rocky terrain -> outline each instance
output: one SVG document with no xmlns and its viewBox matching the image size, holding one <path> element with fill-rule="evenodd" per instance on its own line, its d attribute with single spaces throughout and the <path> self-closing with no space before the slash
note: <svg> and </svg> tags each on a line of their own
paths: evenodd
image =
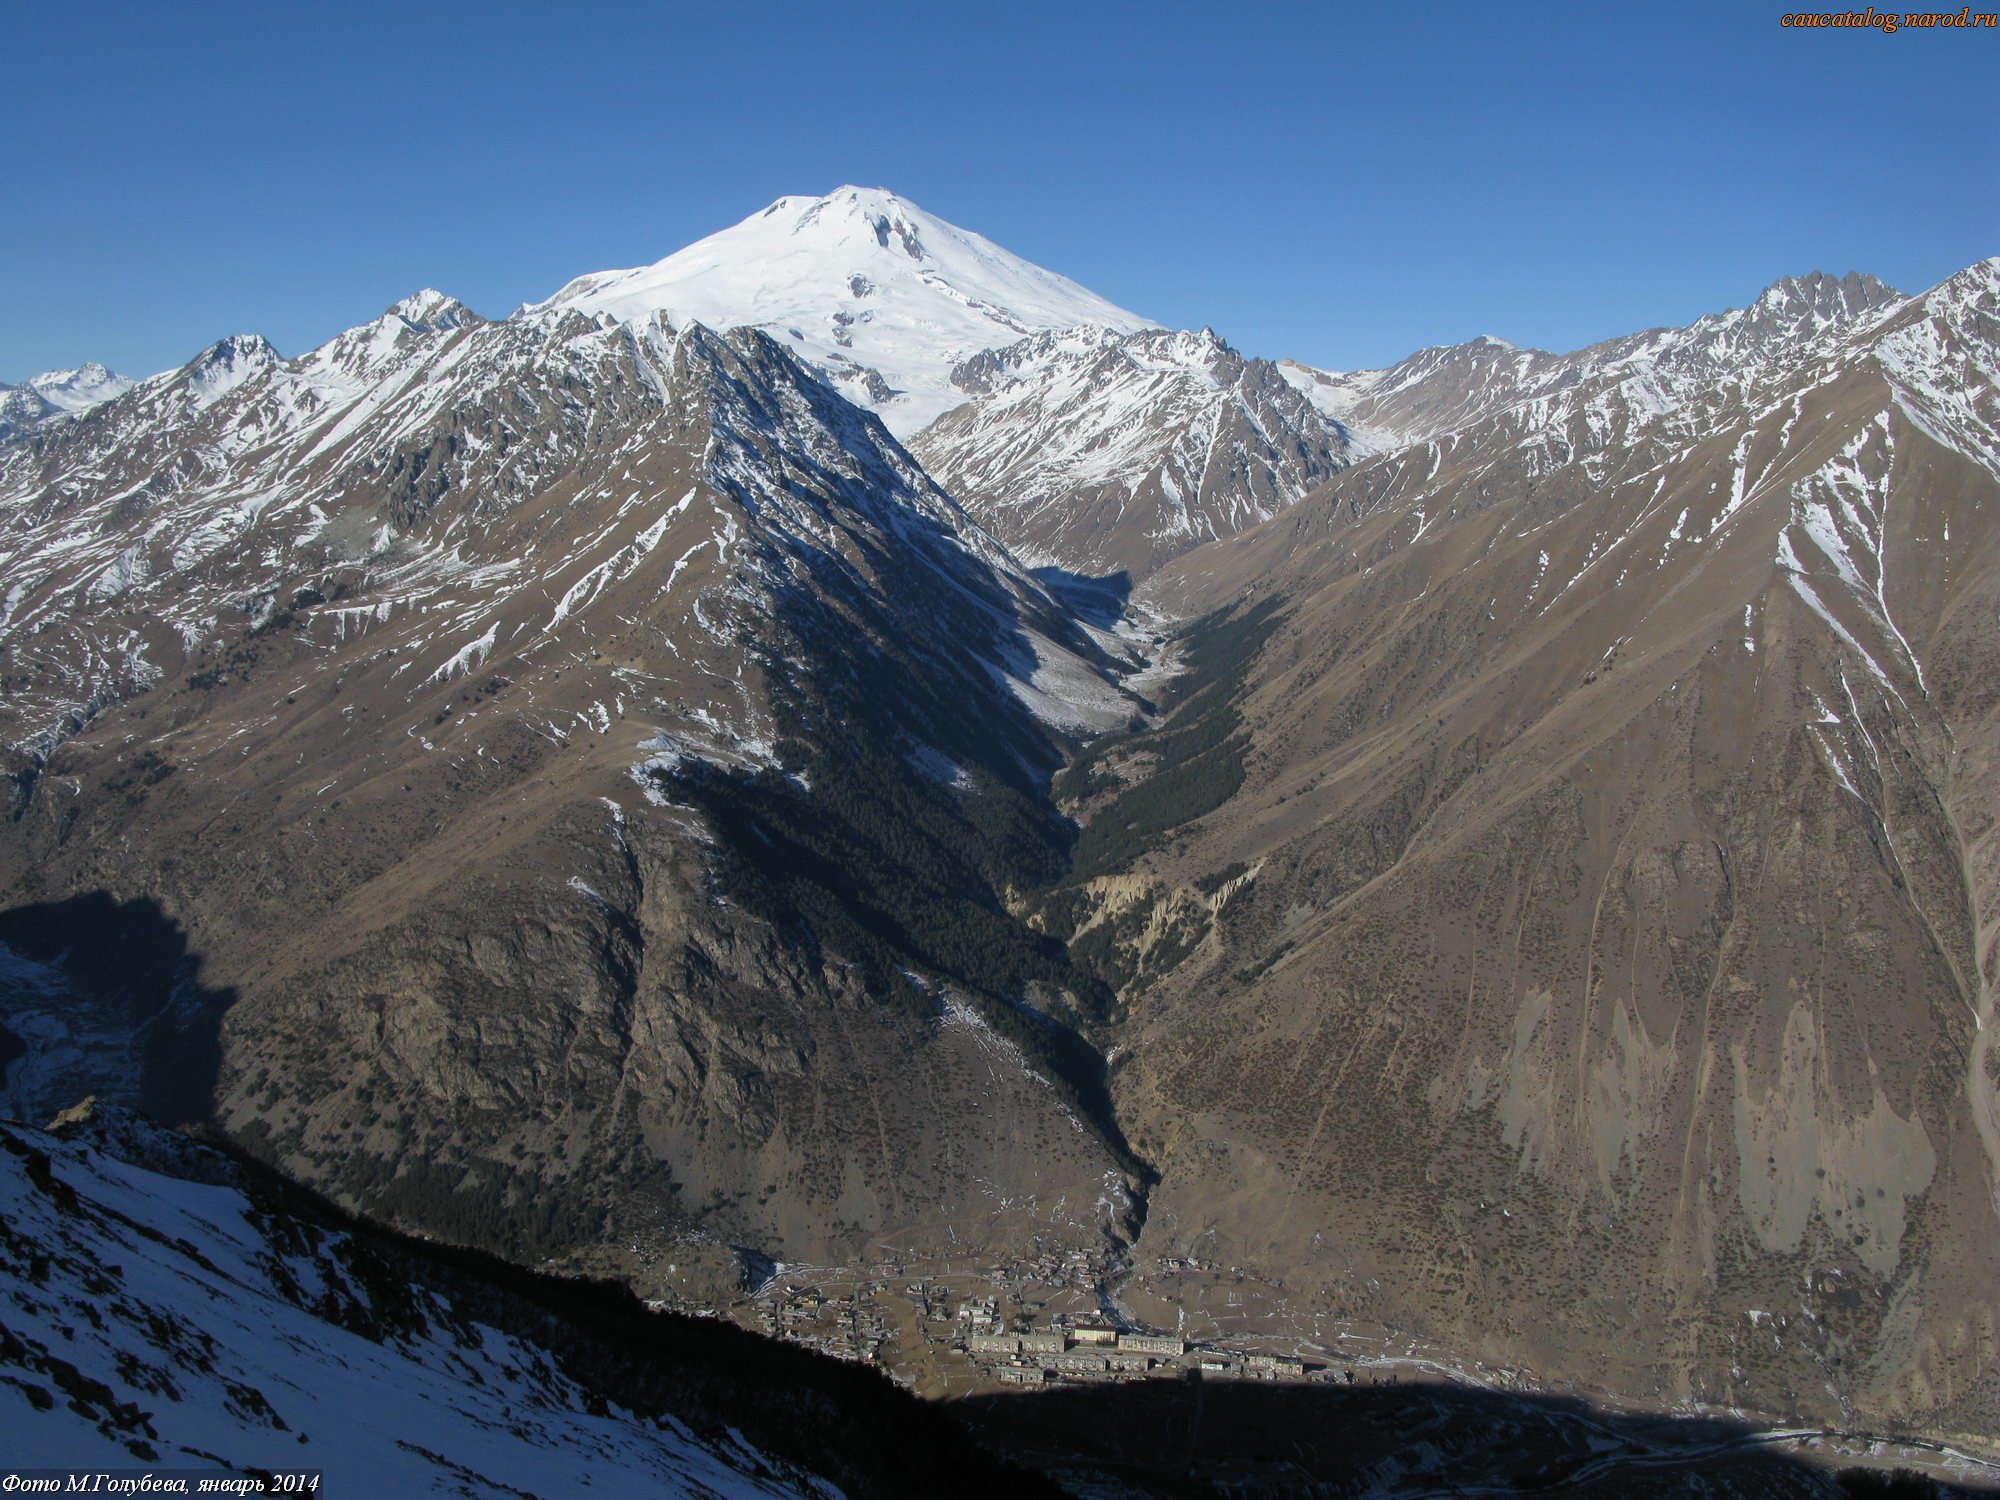
<svg viewBox="0 0 2000 1500">
<path fill-rule="evenodd" d="M 650 269 L 588 277 L 498 322 L 429 291 L 297 358 L 241 334 L 102 403 L 48 414 L 0 443 L 0 707 L 9 814 L 0 831 L 0 1113 L 38 1121 L 86 1091 L 214 1129 L 352 1209 L 521 1261 L 622 1278 L 648 1298 L 719 1308 L 780 1267 L 1086 1265 L 1111 1316 L 1164 1329 L 1440 1351 L 1437 1368 L 1644 1402 L 1972 1440 L 1996 1426 L 2000 1059 L 1993 1056 L 2000 262 L 1911 298 L 1862 276 L 1782 280 L 1745 308 L 1558 356 L 1486 339 L 1355 374 L 1243 358 L 1213 334 L 1162 331 L 887 194 L 790 199 Z"/>
<path fill-rule="evenodd" d="M 1246 360 L 1214 334 L 1087 327 L 1042 333 L 968 360 L 953 372 L 952 381 L 969 399 L 910 438 L 911 451 L 988 529 L 1023 556 L 1089 576 L 1143 577 L 1174 556 L 1267 519 L 1345 465 L 1353 448 L 1348 433 L 1268 361 Z"/>
<path fill-rule="evenodd" d="M 1116 660 L 962 515 L 881 429 L 762 333 L 600 323 L 568 311 L 490 324 L 429 293 L 293 362 L 239 337 L 98 411 L 0 451 L 7 510 L 8 868 L 16 962 L 37 965 L 10 1030 L 34 1042 L 77 952 L 54 935 L 65 901 L 100 892 L 185 935 L 211 1006 L 213 1117 L 287 1168 L 406 1222 L 535 1255 L 579 1245 L 735 1277 L 734 1244 L 769 1255 L 854 1253 L 875 1239 L 1050 1235 L 1093 1243 L 1126 1210 L 1132 1177 L 1052 1019 L 1009 1003 L 1035 985 L 1064 1007 L 1065 955 L 1006 914 L 1003 893 L 1059 869 L 1063 839 L 1038 791 L 1067 736 L 1127 719 Z M 62 1103 L 47 1091 L 15 1103 L 27 1115 Z M 686 1235 L 709 1252 L 668 1253 Z"/>
<path fill-rule="evenodd" d="M 1067 785 L 1099 860 L 1058 915 L 1101 951 L 1133 1014 L 1115 1086 L 1121 1120 L 1161 1177 L 1140 1247 L 1243 1263 L 1283 1280 L 1284 1302 L 1422 1330 L 1469 1353 L 1601 1376 L 1654 1399 L 1835 1415 L 1864 1411 L 1959 1431 L 1990 1430 L 1994 1407 L 1995 1114 L 1993 808 L 1995 403 L 2000 266 L 1988 261 L 1909 301 L 1864 281 L 1780 283 L 1749 310 L 1562 360 L 1478 346 L 1420 356 L 1351 409 L 1359 430 L 1394 419 L 1429 435 L 1353 466 L 1268 525 L 1169 565 L 1149 586 L 1157 605 L 1230 622 L 1206 630 L 1227 672 L 1158 731 L 1097 745 Z"/>
</svg>

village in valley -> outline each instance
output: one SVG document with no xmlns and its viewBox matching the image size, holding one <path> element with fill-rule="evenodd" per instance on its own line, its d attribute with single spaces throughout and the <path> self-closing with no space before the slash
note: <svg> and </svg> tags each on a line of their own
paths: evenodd
<svg viewBox="0 0 2000 1500">
<path fill-rule="evenodd" d="M 899 1268 L 885 1262 L 873 1268 L 884 1275 L 843 1285 L 824 1278 L 775 1277 L 752 1297 L 753 1327 L 842 1358 L 878 1365 L 902 1384 L 963 1395 L 993 1385 L 1018 1386 L 1180 1377 L 1195 1369 L 1212 1376 L 1299 1380 L 1331 1373 L 1325 1363 L 1310 1364 L 1300 1355 L 1254 1350 L 1126 1326 L 1094 1308 L 1079 1311 L 1045 1294 L 1076 1283 L 1019 1280 L 1010 1267 L 899 1282 Z"/>
<path fill-rule="evenodd" d="M 1387 1358 L 1386 1340 L 1369 1337 L 1366 1349 L 1340 1350 L 1354 1335 L 1343 1328 L 1320 1343 L 1263 1335 L 1249 1327 L 1224 1333 L 1201 1309 L 1207 1291 L 1256 1285 L 1255 1272 L 1180 1258 L 1163 1258 L 1138 1277 L 1100 1251 L 1069 1249 L 1001 1263 L 950 1265 L 885 1258 L 859 1268 L 764 1264 L 753 1288 L 729 1307 L 693 1306 L 672 1298 L 650 1304 L 720 1317 L 841 1359 L 873 1365 L 899 1383 L 927 1397 L 957 1397 L 1005 1388 L 1185 1378 L 1299 1382 L 1375 1383 L 1396 1378 L 1390 1366 L 1428 1362 Z M 1163 1329 L 1134 1316 L 1111 1289 L 1145 1290 L 1149 1312 L 1166 1312 L 1165 1299 L 1189 1298 L 1189 1306 L 1174 1311 L 1175 1328 Z M 1485 1380 L 1515 1385 L 1515 1372 L 1485 1372 Z"/>
</svg>

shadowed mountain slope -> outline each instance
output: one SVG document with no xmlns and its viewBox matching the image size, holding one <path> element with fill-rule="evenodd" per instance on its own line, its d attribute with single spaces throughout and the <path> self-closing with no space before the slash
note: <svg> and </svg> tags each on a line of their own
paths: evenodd
<svg viewBox="0 0 2000 1500">
<path fill-rule="evenodd" d="M 1067 836 L 1039 793 L 1065 736 L 1129 716 L 1112 657 L 924 476 L 881 427 L 760 332 L 601 322 L 565 311 L 489 323 L 426 293 L 296 361 L 246 337 L 0 453 L 11 816 L 0 839 L 0 885 L 40 902 L 94 892 L 159 903 L 202 957 L 204 981 L 239 995 L 221 1030 L 217 1118 L 290 1171 L 401 1221 L 522 1255 L 597 1254 L 656 1289 L 699 1299 L 734 1286 L 737 1244 L 798 1258 L 854 1255 L 876 1241 L 979 1245 L 988 1234 L 1096 1245 L 1126 1210 L 1129 1176 L 1090 1066 L 1062 1025 L 1013 1005 L 1029 983 L 1061 1004 L 1066 956 L 1009 915 L 1006 892 L 1060 867 Z M 762 852 L 786 837 L 842 852 L 840 878 L 772 893 L 751 881 Z M 812 826 L 780 821 L 786 797 L 805 798 Z M 846 903 L 847 927 L 826 924 L 828 886 Z"/>
</svg>

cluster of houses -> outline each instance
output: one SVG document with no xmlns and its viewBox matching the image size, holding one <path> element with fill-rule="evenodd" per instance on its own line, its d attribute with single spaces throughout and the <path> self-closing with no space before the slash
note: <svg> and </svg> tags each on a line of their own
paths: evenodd
<svg viewBox="0 0 2000 1500">
<path fill-rule="evenodd" d="M 1176 1376 L 1193 1369 L 1214 1376 L 1270 1380 L 1302 1380 L 1322 1370 L 1293 1355 L 1243 1352 L 1207 1347 L 1193 1349 L 1178 1335 L 1143 1333 L 1084 1323 L 1008 1332 L 995 1326 L 964 1336 L 963 1350 L 1006 1385 L 1038 1385 L 1071 1381 L 1086 1382 L 1152 1375 Z"/>
<path fill-rule="evenodd" d="M 966 1353 L 982 1363 L 993 1362 L 997 1378 L 1004 1384 L 1042 1384 L 1051 1380 L 1103 1378 L 1151 1372 L 1161 1360 L 1178 1359 L 1186 1353 L 1186 1342 L 1178 1337 L 1118 1331 L 1107 1327 L 1081 1325 L 1070 1328 L 968 1334 L 965 1340 Z"/>
<path fill-rule="evenodd" d="M 996 1382 L 1015 1386 L 1099 1382 L 1187 1375 L 1277 1381 L 1337 1378 L 1332 1371 L 1292 1355 L 1255 1352 L 1207 1343 L 1192 1347 L 1182 1336 L 1115 1328 L 1092 1314 L 1057 1313 L 1045 1327 L 1030 1321 L 1048 1303 L 1023 1301 L 1000 1288 L 1021 1276 L 1016 1267 L 993 1267 L 981 1274 L 995 1287 L 991 1293 L 957 1296 L 939 1280 L 910 1281 L 899 1288 L 930 1339 L 954 1345 Z M 755 1324 L 765 1332 L 849 1360 L 879 1365 L 893 1340 L 877 1297 L 902 1280 L 900 1267 L 886 1264 L 871 1268 L 894 1278 L 864 1281 L 850 1295 L 828 1295 L 821 1287 L 767 1280 L 751 1300 Z M 1090 1278 L 1097 1270 L 1088 1254 L 1069 1252 L 1041 1257 L 1032 1270 L 1044 1284 Z M 1188 1259 L 1170 1269 L 1208 1269 Z"/>
<path fill-rule="evenodd" d="M 877 1362 L 882 1344 L 888 1340 L 888 1329 L 867 1290 L 829 1299 L 818 1287 L 788 1286 L 759 1301 L 757 1322 L 763 1331 L 843 1359 L 872 1364 Z"/>
<path fill-rule="evenodd" d="M 1299 1356 L 1264 1353 L 1243 1353 L 1220 1350 L 1204 1350 L 1197 1357 L 1195 1366 L 1207 1374 L 1231 1375 L 1264 1380 L 1302 1380 L 1315 1371 L 1323 1371 L 1324 1367 L 1310 1366 Z"/>
<path fill-rule="evenodd" d="M 1082 1250 L 1045 1252 L 1021 1264 L 989 1268 L 989 1280 L 1027 1280 L 1052 1288 L 1069 1288 L 1094 1292 L 1103 1278 L 1104 1258 L 1101 1253 Z"/>
<path fill-rule="evenodd" d="M 1219 1263 L 1202 1261 L 1192 1256 L 1183 1257 L 1168 1255 L 1156 1256 L 1156 1269 L 1163 1275 L 1179 1274 L 1183 1272 L 1204 1273 L 1217 1273 L 1224 1269 Z"/>
</svg>

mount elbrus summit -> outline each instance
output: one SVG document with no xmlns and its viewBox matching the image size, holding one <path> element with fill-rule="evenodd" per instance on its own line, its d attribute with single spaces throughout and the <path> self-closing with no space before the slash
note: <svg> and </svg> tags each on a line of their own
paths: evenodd
<svg viewBox="0 0 2000 1500">
<path fill-rule="evenodd" d="M 293 1318 L 374 1221 L 861 1356 L 930 1396 L 1065 1379 L 1156 1380 L 1202 1352 L 1210 1373 L 1428 1373 L 1476 1388 L 1958 1440 L 2000 1427 L 2000 544 L 2000 260 L 1908 297 L 1862 275 L 1779 280 L 1746 307 L 1558 356 L 1484 339 L 1354 374 L 1244 357 L 1211 331 L 1165 330 L 885 192 L 848 188 L 771 207 L 651 267 L 587 276 L 497 322 L 428 290 L 295 359 L 243 334 L 136 384 L 91 365 L 0 391 L 1 1113 L 36 1124 L 90 1094 L 112 1124 L 54 1137 L 20 1128 L 0 1263 L 46 1314 L 0 1314 L 0 1403 L 31 1428 L 58 1367 L 94 1412 L 195 1407 L 218 1375 L 169 1376 L 63 1315 L 47 1262 L 131 1254 L 170 1284 L 147 1214 L 221 1224 L 212 1194 L 311 1196 L 279 1252 L 235 1236 L 208 1269 L 250 1258 Z M 776 1429 L 740 1447 L 662 1415 L 633 1462 L 730 1493 L 869 1491 L 861 1469 L 800 1464 Z M 210 1422 L 63 1420 L 62 1440 L 209 1454 L 305 1422 L 274 1384 Z M 459 1284 L 429 1273 L 397 1339 L 385 1401 L 430 1369 Z M 599 1422 L 589 1378 L 541 1379 L 552 1421 Z M 472 1429 L 392 1464 L 458 1483 Z M 204 1128 L 234 1159 L 153 1131 L 131 1109 Z M 1369 1482 L 1433 1483 L 1414 1459 Z M 557 1470 L 587 1429 L 539 1445 Z M 434 1253 L 400 1240 L 372 1268 Z"/>
</svg>

